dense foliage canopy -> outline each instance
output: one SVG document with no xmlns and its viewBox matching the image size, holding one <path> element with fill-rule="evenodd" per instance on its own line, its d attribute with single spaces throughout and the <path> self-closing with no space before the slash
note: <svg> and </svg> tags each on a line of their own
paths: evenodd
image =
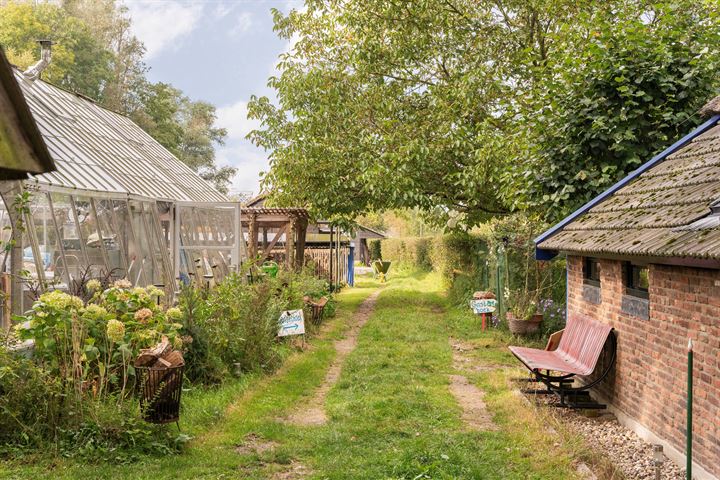
<svg viewBox="0 0 720 480">
<path fill-rule="evenodd" d="M 611 184 L 699 121 L 693 114 L 717 86 L 715 71 L 719 45 L 717 4 L 681 0 L 670 2 L 618 1 L 578 2 L 562 0 L 432 0 L 408 2 L 381 0 L 308 0 L 304 10 L 294 10 L 287 16 L 275 11 L 276 31 L 294 45 L 278 64 L 279 74 L 268 82 L 278 96 L 275 103 L 264 97 L 252 99 L 249 114 L 262 121 L 262 127 L 250 134 L 255 143 L 269 150 L 272 166 L 263 181 L 279 203 L 304 203 L 321 216 L 350 218 L 370 210 L 417 206 L 443 220 L 457 211 L 456 224 L 473 225 L 489 216 L 530 208 L 546 219 L 556 218 Z"/>
<path fill-rule="evenodd" d="M 215 107 L 207 102 L 191 100 L 179 90 L 167 84 L 149 82 L 145 76 L 147 69 L 143 62 L 144 46 L 130 31 L 131 23 L 126 9 L 114 0 L 66 0 L 60 3 L 14 2 L 0 2 L 0 45 L 6 50 L 11 61 L 22 69 L 36 62 L 39 52 L 37 39 L 49 39 L 54 42 L 52 61 L 42 78 L 53 83 L 91 98 L 108 108 L 129 116 L 180 159 L 222 191 L 226 192 L 235 168 L 215 166 L 215 147 L 223 143 L 226 131 L 215 126 Z"/>
</svg>

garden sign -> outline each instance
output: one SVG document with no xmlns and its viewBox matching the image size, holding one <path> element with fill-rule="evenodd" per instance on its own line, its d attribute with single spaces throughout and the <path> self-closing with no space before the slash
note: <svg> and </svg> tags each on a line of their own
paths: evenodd
<svg viewBox="0 0 720 480">
<path fill-rule="evenodd" d="M 278 336 L 280 337 L 292 335 L 300 335 L 305 333 L 304 318 L 303 309 L 299 309 L 297 310 L 284 311 L 281 315 L 279 321 L 279 329 Z"/>
<path fill-rule="evenodd" d="M 497 304 L 497 299 L 475 299 L 470 301 L 470 305 L 472 309 L 475 314 L 480 314 L 491 313 L 495 312 Z"/>
</svg>

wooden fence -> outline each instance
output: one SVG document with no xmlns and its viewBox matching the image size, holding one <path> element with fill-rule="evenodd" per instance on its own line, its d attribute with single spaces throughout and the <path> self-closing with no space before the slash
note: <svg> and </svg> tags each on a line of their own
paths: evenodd
<svg viewBox="0 0 720 480">
<path fill-rule="evenodd" d="M 315 269 L 315 273 L 318 277 L 327 279 L 330 285 L 347 283 L 348 279 L 349 258 L 350 250 L 349 246 L 341 246 L 339 249 L 326 247 L 313 247 L 305 249 L 306 264 L 312 262 Z"/>
</svg>

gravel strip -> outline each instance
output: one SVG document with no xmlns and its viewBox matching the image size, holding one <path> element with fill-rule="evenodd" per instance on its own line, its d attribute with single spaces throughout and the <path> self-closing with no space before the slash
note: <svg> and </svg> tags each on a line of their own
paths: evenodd
<svg viewBox="0 0 720 480">
<path fill-rule="evenodd" d="M 630 430 L 619 423 L 613 413 L 605 412 L 585 415 L 580 411 L 564 409 L 557 409 L 558 415 L 569 427 L 571 431 L 580 434 L 588 444 L 604 454 L 625 476 L 629 480 L 655 480 L 655 467 L 652 459 L 653 453 L 653 446 L 643 440 Z M 661 468 L 661 479 L 666 480 L 685 480 L 684 470 L 670 460 L 666 458 Z"/>
</svg>

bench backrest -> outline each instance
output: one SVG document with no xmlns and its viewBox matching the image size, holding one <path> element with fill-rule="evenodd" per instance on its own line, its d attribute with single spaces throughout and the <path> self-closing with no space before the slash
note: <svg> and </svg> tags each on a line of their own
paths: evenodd
<svg viewBox="0 0 720 480">
<path fill-rule="evenodd" d="M 561 339 L 556 351 L 563 356 L 577 365 L 583 366 L 588 371 L 593 371 L 601 354 L 606 341 L 613 328 L 608 325 L 581 314 L 577 313 L 572 313 L 569 317 Z"/>
</svg>

